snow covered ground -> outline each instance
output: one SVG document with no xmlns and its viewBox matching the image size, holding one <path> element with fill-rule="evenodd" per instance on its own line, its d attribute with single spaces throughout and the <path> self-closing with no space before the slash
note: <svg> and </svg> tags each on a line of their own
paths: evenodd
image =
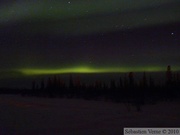
<svg viewBox="0 0 180 135">
<path fill-rule="evenodd" d="M 162 102 L 155 105 L 144 105 L 142 108 L 142 112 L 137 112 L 135 107 L 131 105 L 131 109 L 129 112 L 125 104 L 100 101 L 89 101 L 81 99 L 59 99 L 57 98 L 53 99 L 45 98 L 27 97 L 23 97 L 16 95 L 0 95 L 0 135 L 118 135 L 123 134 L 123 128 L 126 127 L 176 127 L 180 126 L 180 103 L 174 101 L 172 102 Z"/>
</svg>

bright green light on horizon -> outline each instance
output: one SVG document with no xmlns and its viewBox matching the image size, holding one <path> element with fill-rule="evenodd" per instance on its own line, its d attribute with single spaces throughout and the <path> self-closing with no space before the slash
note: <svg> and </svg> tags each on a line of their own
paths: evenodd
<svg viewBox="0 0 180 135">
<path fill-rule="evenodd" d="M 76 67 L 74 68 L 55 69 L 30 69 L 32 68 L 26 69 L 21 69 L 19 70 L 22 74 L 27 75 L 42 75 L 55 74 L 59 74 L 76 73 L 118 73 L 135 72 L 155 72 L 166 71 L 166 68 L 162 67 L 130 67 L 114 68 L 99 68 L 83 67 Z M 173 71 L 176 71 L 180 69 L 180 68 L 174 68 Z"/>
</svg>

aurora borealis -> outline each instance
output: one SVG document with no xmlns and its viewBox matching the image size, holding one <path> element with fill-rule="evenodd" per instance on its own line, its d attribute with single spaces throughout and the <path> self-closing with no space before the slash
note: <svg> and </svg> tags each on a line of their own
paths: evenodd
<svg viewBox="0 0 180 135">
<path fill-rule="evenodd" d="M 81 67 L 76 67 L 78 68 L 74 67 L 76 68 L 72 68 L 58 69 L 22 69 L 19 71 L 26 75 L 36 75 L 40 74 L 38 75 L 49 74 L 56 74 L 73 73 L 111 73 L 115 72 L 113 73 L 123 72 L 121 73 L 126 72 L 133 71 L 138 72 L 142 72 L 143 70 L 148 71 L 163 71 L 163 69 L 159 68 L 154 68 L 156 67 L 150 68 L 151 67 L 147 68 L 107 68 L 101 69 L 97 68 Z"/>
<path fill-rule="evenodd" d="M 20 0 L 16 1 L 8 0 L 0 2 L 0 73 L 13 71 L 18 72 L 24 75 L 45 74 L 78 73 L 96 73 L 119 72 L 128 72 L 132 71 L 137 72 L 152 71 L 165 71 L 167 65 L 171 65 L 175 71 L 180 71 L 180 65 L 179 61 L 180 55 L 179 51 L 180 49 L 180 4 L 179 0 L 158 0 L 154 1 L 150 0 L 105 0 L 63 0 L 59 1 L 41 0 Z"/>
<path fill-rule="evenodd" d="M 56 69 L 20 69 L 19 72 L 25 75 L 43 75 L 54 74 L 58 74 L 75 73 L 126 73 L 131 71 L 138 72 L 146 71 L 147 72 L 157 72 L 166 71 L 165 68 L 157 67 L 126 67 L 122 68 L 124 67 L 118 68 L 120 67 L 116 68 L 98 68 L 82 67 L 76 67 L 72 68 Z M 179 71 L 179 68 L 175 68 L 172 70 L 176 71 Z"/>
</svg>

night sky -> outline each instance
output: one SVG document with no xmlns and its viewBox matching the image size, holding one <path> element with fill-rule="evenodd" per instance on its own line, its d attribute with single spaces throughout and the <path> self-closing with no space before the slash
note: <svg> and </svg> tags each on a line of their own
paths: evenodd
<svg viewBox="0 0 180 135">
<path fill-rule="evenodd" d="M 28 75 L 33 74 L 67 73 L 72 72 L 76 73 L 103 72 L 118 72 L 141 71 L 162 71 L 166 70 L 167 65 L 171 65 L 173 70 L 180 70 L 180 1 L 178 0 L 92 0 L 19 0 L 7 0 L 5 1 L 0 1 L 0 67 L 1 77 L 16 72 Z"/>
</svg>

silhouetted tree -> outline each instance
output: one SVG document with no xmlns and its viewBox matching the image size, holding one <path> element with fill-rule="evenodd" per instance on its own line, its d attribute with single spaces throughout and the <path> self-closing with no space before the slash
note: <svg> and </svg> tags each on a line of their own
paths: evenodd
<svg viewBox="0 0 180 135">
<path fill-rule="evenodd" d="M 166 73 L 166 86 L 165 91 L 166 99 L 169 100 L 167 99 L 172 100 L 173 99 L 174 93 L 174 89 L 172 87 L 173 82 L 172 79 L 172 74 L 171 67 L 172 66 L 168 65 Z"/>
<path fill-rule="evenodd" d="M 34 91 L 36 87 L 36 82 L 34 80 L 32 83 L 32 90 Z"/>
<path fill-rule="evenodd" d="M 73 80 L 72 75 L 70 75 L 69 82 L 69 89 L 67 95 L 70 99 L 71 98 L 73 97 L 75 93 L 75 89 Z"/>
<path fill-rule="evenodd" d="M 132 89 L 134 86 L 134 73 L 132 72 L 130 72 L 128 78 L 129 76 L 129 85 Z"/>
<path fill-rule="evenodd" d="M 45 86 L 43 78 L 41 81 L 41 90 L 44 90 Z"/>
<path fill-rule="evenodd" d="M 47 81 L 47 86 L 46 90 L 45 95 L 49 97 L 53 97 L 53 93 L 52 90 L 53 84 L 51 78 L 49 77 Z"/>
<path fill-rule="evenodd" d="M 171 83 L 172 81 L 172 75 L 171 66 L 169 64 L 167 68 L 166 75 L 167 83 Z"/>
</svg>

